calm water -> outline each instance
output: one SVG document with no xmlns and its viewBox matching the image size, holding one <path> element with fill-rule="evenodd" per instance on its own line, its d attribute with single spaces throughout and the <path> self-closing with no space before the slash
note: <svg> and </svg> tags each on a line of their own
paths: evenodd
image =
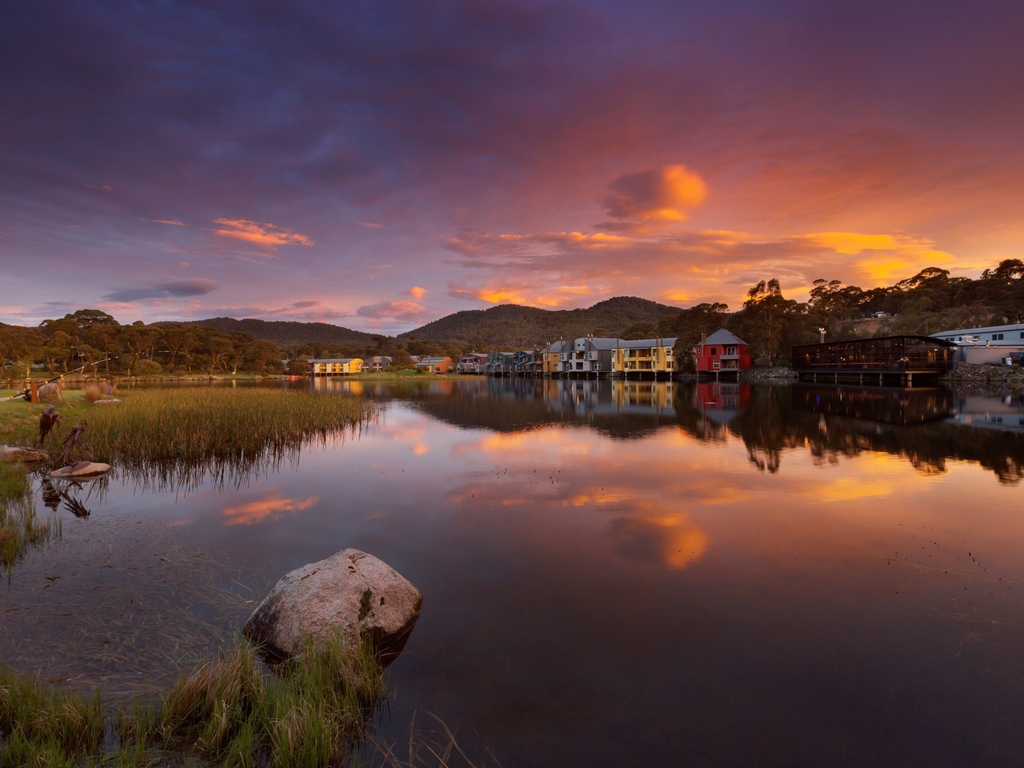
<svg viewBox="0 0 1024 768">
<path fill-rule="evenodd" d="M 237 629 L 267 589 L 286 571 L 352 546 L 380 556 L 424 592 L 423 614 L 404 653 L 391 668 L 392 699 L 380 732 L 396 738 L 434 712 L 456 731 L 470 754 L 496 756 L 504 766 L 741 765 L 1021 765 L 1024 751 L 1024 401 L 1012 398 L 961 397 L 942 390 L 893 391 L 800 387 L 479 380 L 400 386 L 318 381 L 326 397 L 344 390 L 380 401 L 386 412 L 379 423 L 258 475 L 184 489 L 112 479 L 77 492 L 90 517 L 74 518 L 62 504 L 63 539 L 27 556 L 0 592 L 4 660 L 53 680 L 123 692 L 154 684 Z"/>
</svg>

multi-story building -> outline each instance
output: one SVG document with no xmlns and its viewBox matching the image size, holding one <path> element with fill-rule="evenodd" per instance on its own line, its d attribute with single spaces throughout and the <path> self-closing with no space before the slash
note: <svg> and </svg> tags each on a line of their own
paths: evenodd
<svg viewBox="0 0 1024 768">
<path fill-rule="evenodd" d="M 311 367 L 313 376 L 338 375 L 354 375 L 360 373 L 362 368 L 363 359 L 359 358 L 342 358 L 340 359 L 312 359 L 306 360 Z"/>
<path fill-rule="evenodd" d="M 620 341 L 613 354 L 612 365 L 613 374 L 627 378 L 670 378 L 676 369 L 673 348 L 676 337 Z"/>
</svg>

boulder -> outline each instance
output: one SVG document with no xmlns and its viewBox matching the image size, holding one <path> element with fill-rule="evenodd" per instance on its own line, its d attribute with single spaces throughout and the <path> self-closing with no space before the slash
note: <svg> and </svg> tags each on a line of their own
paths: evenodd
<svg viewBox="0 0 1024 768">
<path fill-rule="evenodd" d="M 283 660 L 300 652 L 309 638 L 315 645 L 338 633 L 347 641 L 355 643 L 362 637 L 368 637 L 384 656 L 393 658 L 402 648 L 420 614 L 422 594 L 416 587 L 384 562 L 359 550 L 346 549 L 324 560 L 301 567 L 283 576 L 244 625 L 244 635 L 273 656 Z"/>
<path fill-rule="evenodd" d="M 15 462 L 27 462 L 46 461 L 50 459 L 47 451 L 26 447 L 0 446 L 0 461 Z"/>
<path fill-rule="evenodd" d="M 101 406 L 120 405 L 122 402 L 122 400 L 114 398 L 105 398 L 93 402 L 93 406 Z"/>
<path fill-rule="evenodd" d="M 58 404 L 63 402 L 61 384 L 57 382 L 40 385 L 37 389 L 37 401 L 45 403 Z"/>
<path fill-rule="evenodd" d="M 111 469 L 110 464 L 85 461 L 80 461 L 73 465 L 67 466 L 54 470 L 50 473 L 52 477 L 63 478 L 80 478 L 100 475 L 105 473 Z"/>
</svg>

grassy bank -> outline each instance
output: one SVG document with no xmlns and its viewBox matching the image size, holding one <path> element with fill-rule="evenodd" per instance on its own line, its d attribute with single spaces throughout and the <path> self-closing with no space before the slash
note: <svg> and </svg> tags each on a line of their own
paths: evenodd
<svg viewBox="0 0 1024 768">
<path fill-rule="evenodd" d="M 99 764 L 133 766 L 150 765 L 166 754 L 195 756 L 212 765 L 286 767 L 339 765 L 350 747 L 366 734 L 375 712 L 386 696 L 384 673 L 372 647 L 365 642 L 354 648 L 337 640 L 270 671 L 261 663 L 253 646 L 242 641 L 216 661 L 201 666 L 166 691 L 158 704 L 140 703 L 105 715 L 100 693 L 87 697 L 39 684 L 11 670 L 0 670 L 0 765 L 68 765 Z M 106 730 L 116 734 L 115 739 L 104 738 Z"/>
</svg>

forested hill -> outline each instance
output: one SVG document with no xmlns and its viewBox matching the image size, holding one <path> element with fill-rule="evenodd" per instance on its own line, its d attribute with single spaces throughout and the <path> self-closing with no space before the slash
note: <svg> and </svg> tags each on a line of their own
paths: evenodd
<svg viewBox="0 0 1024 768">
<path fill-rule="evenodd" d="M 459 340 L 470 343 L 511 349 L 529 347 L 554 341 L 560 338 L 570 339 L 590 335 L 620 336 L 631 326 L 646 324 L 657 327 L 659 321 L 668 316 L 676 317 L 681 309 L 636 297 L 616 297 L 599 303 L 587 309 L 559 310 L 547 310 L 517 305 L 501 305 L 485 310 L 468 310 L 455 313 L 399 336 L 423 341 Z"/>
<path fill-rule="evenodd" d="M 355 344 L 360 345 L 372 343 L 375 338 L 373 334 L 358 331 L 339 326 L 319 322 L 267 321 L 256 319 L 237 320 L 226 316 L 189 322 L 189 324 L 212 328 L 224 333 L 229 334 L 239 331 L 247 333 L 256 339 L 265 339 L 281 345 L 295 343 Z"/>
</svg>

